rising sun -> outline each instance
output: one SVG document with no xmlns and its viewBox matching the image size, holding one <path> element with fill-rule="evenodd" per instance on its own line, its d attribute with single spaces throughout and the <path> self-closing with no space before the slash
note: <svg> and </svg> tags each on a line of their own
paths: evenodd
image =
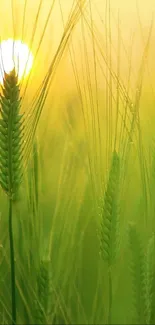
<svg viewBox="0 0 155 325">
<path fill-rule="evenodd" d="M 18 76 L 18 80 L 20 81 L 20 80 L 28 75 L 32 67 L 33 63 L 33 56 L 28 46 L 20 40 L 17 40 L 10 39 L 6 40 L 3 40 L 0 44 L 0 83 L 2 84 L 3 82 L 4 72 L 8 73 L 12 71 L 15 67 L 15 70 Z"/>
</svg>

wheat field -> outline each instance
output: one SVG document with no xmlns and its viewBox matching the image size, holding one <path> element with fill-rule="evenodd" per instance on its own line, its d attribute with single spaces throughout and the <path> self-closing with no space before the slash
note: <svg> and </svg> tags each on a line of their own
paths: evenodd
<svg viewBox="0 0 155 325">
<path fill-rule="evenodd" d="M 154 47 L 155 34 L 154 15 L 155 4 L 153 0 L 144 1 L 102 0 L 0 0 L 0 324 L 155 324 L 155 130 L 155 101 L 154 84 L 155 80 Z"/>
</svg>

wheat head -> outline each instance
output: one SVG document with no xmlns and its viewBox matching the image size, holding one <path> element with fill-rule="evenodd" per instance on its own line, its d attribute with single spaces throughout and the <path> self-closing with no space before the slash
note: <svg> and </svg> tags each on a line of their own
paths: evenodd
<svg viewBox="0 0 155 325">
<path fill-rule="evenodd" d="M 3 82 L 0 105 L 1 107 L 0 132 L 0 183 L 2 188 L 9 197 L 13 199 L 18 190 L 21 179 L 22 171 L 22 163 L 21 165 L 22 157 L 22 152 L 23 130 L 23 115 L 19 114 L 20 108 L 20 90 L 18 82 L 18 77 L 13 69 L 9 74 L 5 73 Z"/>
</svg>

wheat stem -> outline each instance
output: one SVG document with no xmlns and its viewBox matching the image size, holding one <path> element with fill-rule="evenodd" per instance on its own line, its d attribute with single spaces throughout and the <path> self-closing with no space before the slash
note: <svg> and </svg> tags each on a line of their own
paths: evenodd
<svg viewBox="0 0 155 325">
<path fill-rule="evenodd" d="M 11 282 L 12 300 L 12 325 L 15 325 L 16 323 L 16 294 L 15 277 L 15 269 L 14 252 L 14 247 L 13 230 L 12 217 L 13 203 L 11 198 L 9 198 L 9 235 L 10 251 L 10 255 L 11 273 Z"/>
</svg>

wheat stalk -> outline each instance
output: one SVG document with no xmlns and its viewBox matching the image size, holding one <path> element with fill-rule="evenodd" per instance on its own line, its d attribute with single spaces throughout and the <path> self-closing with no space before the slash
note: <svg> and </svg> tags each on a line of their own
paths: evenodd
<svg viewBox="0 0 155 325">
<path fill-rule="evenodd" d="M 1 152 L 0 157 L 0 183 L 2 188 L 8 196 L 10 200 L 13 200 L 18 190 L 21 178 L 21 171 L 22 149 L 21 144 L 23 140 L 22 131 L 22 118 L 23 116 L 19 114 L 20 104 L 18 78 L 16 75 L 15 70 L 14 70 L 8 74 L 5 73 L 4 78 L 4 83 L 2 88 L 1 103 L 1 108 L 0 131 L 0 148 Z"/>
<path fill-rule="evenodd" d="M 13 201 L 17 193 L 21 179 L 21 172 L 22 164 L 21 166 L 22 156 L 22 143 L 23 139 L 22 130 L 22 115 L 19 114 L 20 106 L 20 99 L 19 95 L 20 91 L 18 83 L 18 78 L 14 70 L 9 73 L 10 74 L 5 73 L 4 76 L 2 89 L 1 94 L 1 103 L 0 101 L 1 108 L 0 131 L 0 183 L 2 188 L 8 197 L 9 203 L 9 231 L 10 251 L 11 273 L 12 297 L 12 323 L 16 325 L 16 303 L 15 280 L 15 274 L 14 251 L 13 228 L 12 222 L 13 206 Z"/>
<path fill-rule="evenodd" d="M 110 325 L 111 321 L 112 299 L 112 266 L 116 259 L 117 254 L 118 250 L 118 217 L 119 195 L 119 189 L 120 167 L 120 161 L 119 156 L 115 150 L 112 157 L 112 163 L 109 175 L 109 179 L 107 185 L 106 191 L 105 191 L 103 207 L 101 226 L 100 237 L 100 245 L 101 253 L 103 260 L 108 266 L 109 290 L 109 309 L 108 322 Z"/>
<path fill-rule="evenodd" d="M 36 323 L 39 324 L 47 324 L 47 320 L 49 304 L 50 288 L 49 266 L 49 261 L 45 260 L 42 260 L 39 268 L 37 280 L 37 294 L 38 300 L 37 298 L 35 309 L 36 319 Z"/>
<path fill-rule="evenodd" d="M 130 224 L 129 227 L 129 240 L 131 255 L 131 259 L 130 268 L 132 279 L 133 301 L 134 308 L 136 313 L 136 320 L 138 324 L 147 324 L 148 316 L 148 296 L 147 291 L 148 293 L 148 287 L 146 281 L 145 255 L 145 253 L 140 236 L 139 235 L 134 224 Z"/>
</svg>

